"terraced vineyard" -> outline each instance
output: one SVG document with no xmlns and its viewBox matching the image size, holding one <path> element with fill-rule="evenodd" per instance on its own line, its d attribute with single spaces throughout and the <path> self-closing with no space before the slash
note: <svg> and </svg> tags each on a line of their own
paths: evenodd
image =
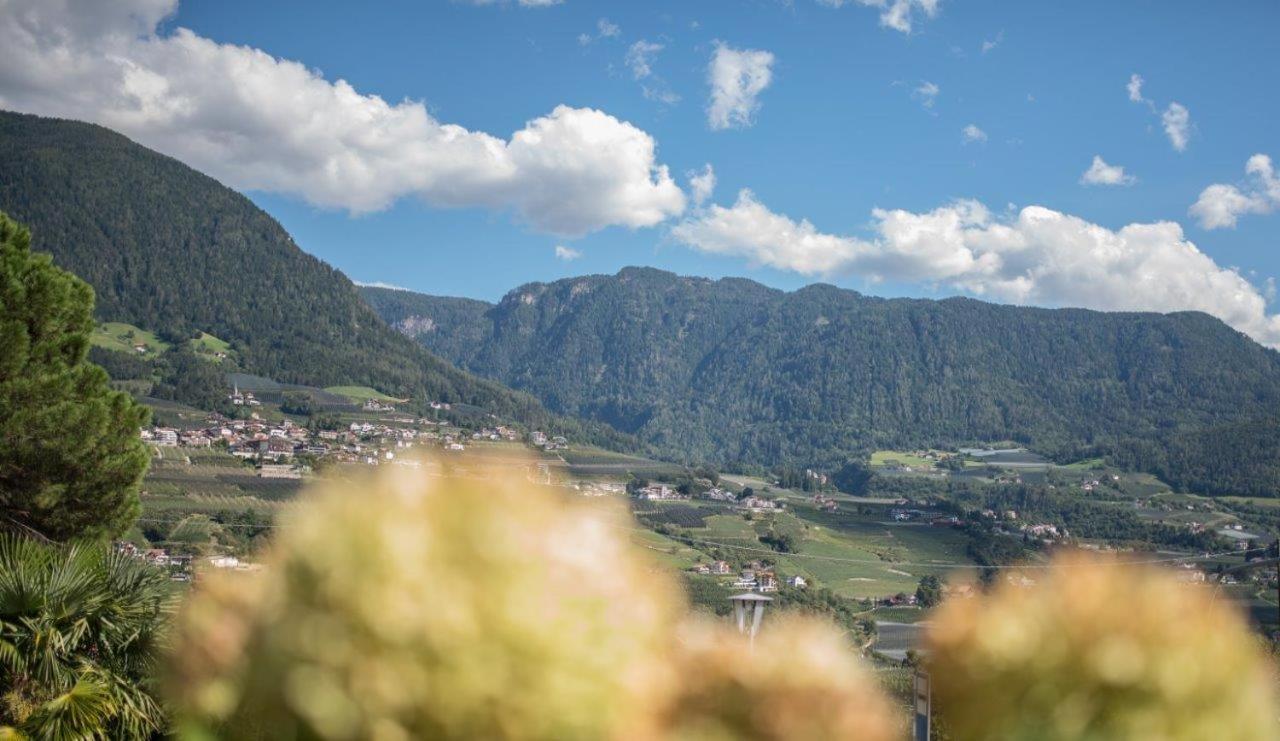
<svg viewBox="0 0 1280 741">
<path fill-rule="evenodd" d="M 303 486 L 303 481 L 287 479 L 265 479 L 258 476 L 240 460 L 222 451 L 169 448 L 157 448 L 151 467 L 144 481 L 142 497 L 144 512 L 164 510 L 171 511 L 209 512 L 222 510 L 237 511 L 245 510 L 272 511 L 296 498 Z"/>
</svg>

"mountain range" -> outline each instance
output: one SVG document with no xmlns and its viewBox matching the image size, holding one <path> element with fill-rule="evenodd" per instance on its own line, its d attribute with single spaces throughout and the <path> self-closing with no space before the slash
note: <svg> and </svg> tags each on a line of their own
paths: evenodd
<svg viewBox="0 0 1280 741">
<path fill-rule="evenodd" d="M 550 417 L 536 399 L 460 370 L 386 325 L 361 299 L 353 283 L 339 271 L 301 250 L 281 225 L 244 196 L 177 161 L 147 149 L 106 128 L 90 124 L 0 111 L 0 209 L 31 228 L 34 249 L 51 253 L 56 263 L 87 281 L 95 289 L 97 319 L 129 323 L 171 338 L 185 338 L 204 330 L 230 343 L 244 370 L 283 382 L 321 386 L 353 384 L 369 386 L 392 395 L 470 404 L 502 416 L 544 425 Z"/>
<path fill-rule="evenodd" d="M 229 342 L 241 370 L 297 385 L 366 385 L 392 395 L 464 403 L 528 425 L 582 429 L 584 438 L 645 447 L 670 459 L 742 468 L 784 466 L 837 468 L 878 448 L 1013 441 L 1063 460 L 1104 454 L 1123 466 L 1157 473 L 1176 486 L 1200 492 L 1274 495 L 1280 487 L 1280 356 L 1204 313 L 1118 313 L 1002 306 L 969 299 L 882 299 L 822 284 L 787 293 L 740 278 L 709 280 L 644 268 L 521 286 L 496 303 L 355 286 L 343 273 L 302 251 L 279 224 L 248 199 L 208 177 L 97 125 L 0 112 L 0 209 L 31 227 L 35 246 L 95 287 L 98 319 L 126 322 L 176 340 L 206 332 Z M 591 421 L 584 428 L 554 412 Z"/>
<path fill-rule="evenodd" d="M 650 268 L 625 268 L 621 272 L 522 285 L 496 303 L 363 287 L 362 295 L 388 323 L 465 369 L 533 394 L 552 410 L 601 421 L 649 442 L 668 457 L 730 465 L 799 465 L 831 468 L 881 447 L 1017 442 L 1063 460 L 1104 454 L 1128 466 L 1160 473 L 1174 484 L 1211 493 L 1274 494 L 1279 483 L 1280 356 L 1205 313 L 1119 313 L 997 305 L 966 298 L 936 300 L 876 298 L 821 283 L 788 293 L 748 280 L 685 277 Z"/>
</svg>

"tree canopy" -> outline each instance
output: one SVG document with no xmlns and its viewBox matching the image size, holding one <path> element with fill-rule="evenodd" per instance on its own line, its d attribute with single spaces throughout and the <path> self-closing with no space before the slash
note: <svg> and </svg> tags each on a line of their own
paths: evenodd
<svg viewBox="0 0 1280 741">
<path fill-rule="evenodd" d="M 149 412 L 124 393 L 110 390 L 106 372 L 87 360 L 94 296 L 91 288 L 73 275 L 55 266 L 49 256 L 31 252 L 29 231 L 0 212 L 0 504 L 0 525 L 59 540 L 117 535 L 133 523 L 139 510 L 138 487 L 148 464 L 148 455 L 138 433 Z"/>
</svg>

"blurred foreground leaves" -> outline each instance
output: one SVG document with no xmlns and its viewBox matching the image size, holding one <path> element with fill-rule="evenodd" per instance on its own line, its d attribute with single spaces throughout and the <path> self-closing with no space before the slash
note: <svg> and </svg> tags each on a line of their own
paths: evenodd
<svg viewBox="0 0 1280 741">
<path fill-rule="evenodd" d="M 573 499 L 517 478 L 431 477 L 401 469 L 355 484 L 329 484 L 280 531 L 264 572 L 217 576 L 203 583 L 180 617 L 170 668 L 179 737 L 190 739 L 674 739 L 685 741 L 902 738 L 905 715 L 894 708 L 843 634 L 826 622 L 773 615 L 752 647 L 726 623 L 692 618 L 676 581 L 629 544 L 629 518 L 604 502 Z M 952 736 L 963 739 L 1275 739 L 1278 725 L 1268 669 L 1240 617 L 1201 588 L 1176 583 L 1170 575 L 1072 560 L 1046 573 L 1035 587 L 998 586 L 992 595 L 945 602 L 930 631 L 936 694 Z"/>
<path fill-rule="evenodd" d="M 982 598 L 948 600 L 934 618 L 928 635 L 936 704 L 957 739 L 1035 739 L 1039 740 L 1138 739 L 1187 740 L 1280 738 L 1280 718 L 1274 696 L 1275 672 L 1229 599 L 1215 595 L 1213 586 L 1179 583 L 1172 573 L 1078 555 L 1055 560 L 1054 568 L 1031 573 L 1037 584 L 1028 588 L 1008 579 Z"/>
</svg>

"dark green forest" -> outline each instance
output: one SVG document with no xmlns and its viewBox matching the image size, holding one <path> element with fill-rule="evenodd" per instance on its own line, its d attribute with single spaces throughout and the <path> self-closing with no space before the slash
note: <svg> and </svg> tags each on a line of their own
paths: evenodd
<svg viewBox="0 0 1280 741">
<path fill-rule="evenodd" d="M 360 299 L 355 287 L 341 272 L 302 251 L 276 221 L 243 196 L 174 160 L 149 150 L 107 129 L 90 124 L 0 112 L 0 208 L 31 227 L 34 250 L 50 252 L 56 263 L 89 283 L 96 293 L 96 319 L 129 322 L 177 342 L 204 330 L 230 342 L 245 370 L 284 382 L 321 386 L 344 384 L 368 385 L 394 395 L 474 405 L 505 417 L 543 425 L 548 416 L 535 399 L 459 370 L 392 330 Z"/>
<path fill-rule="evenodd" d="M 1105 454 L 1121 465 L 1155 472 L 1181 488 L 1208 493 L 1274 494 L 1279 487 L 1280 356 L 1204 313 L 1120 313 L 1004 306 L 961 298 L 941 300 L 881 299 L 822 284 L 787 293 L 746 280 L 687 278 L 648 268 L 626 268 L 614 276 L 590 276 L 518 287 L 496 304 L 368 288 L 361 293 L 385 319 L 460 366 L 534 394 L 553 410 L 597 419 L 640 437 L 672 457 L 723 464 L 820 466 L 832 471 L 876 448 L 1014 441 L 1061 460 Z"/>
</svg>

